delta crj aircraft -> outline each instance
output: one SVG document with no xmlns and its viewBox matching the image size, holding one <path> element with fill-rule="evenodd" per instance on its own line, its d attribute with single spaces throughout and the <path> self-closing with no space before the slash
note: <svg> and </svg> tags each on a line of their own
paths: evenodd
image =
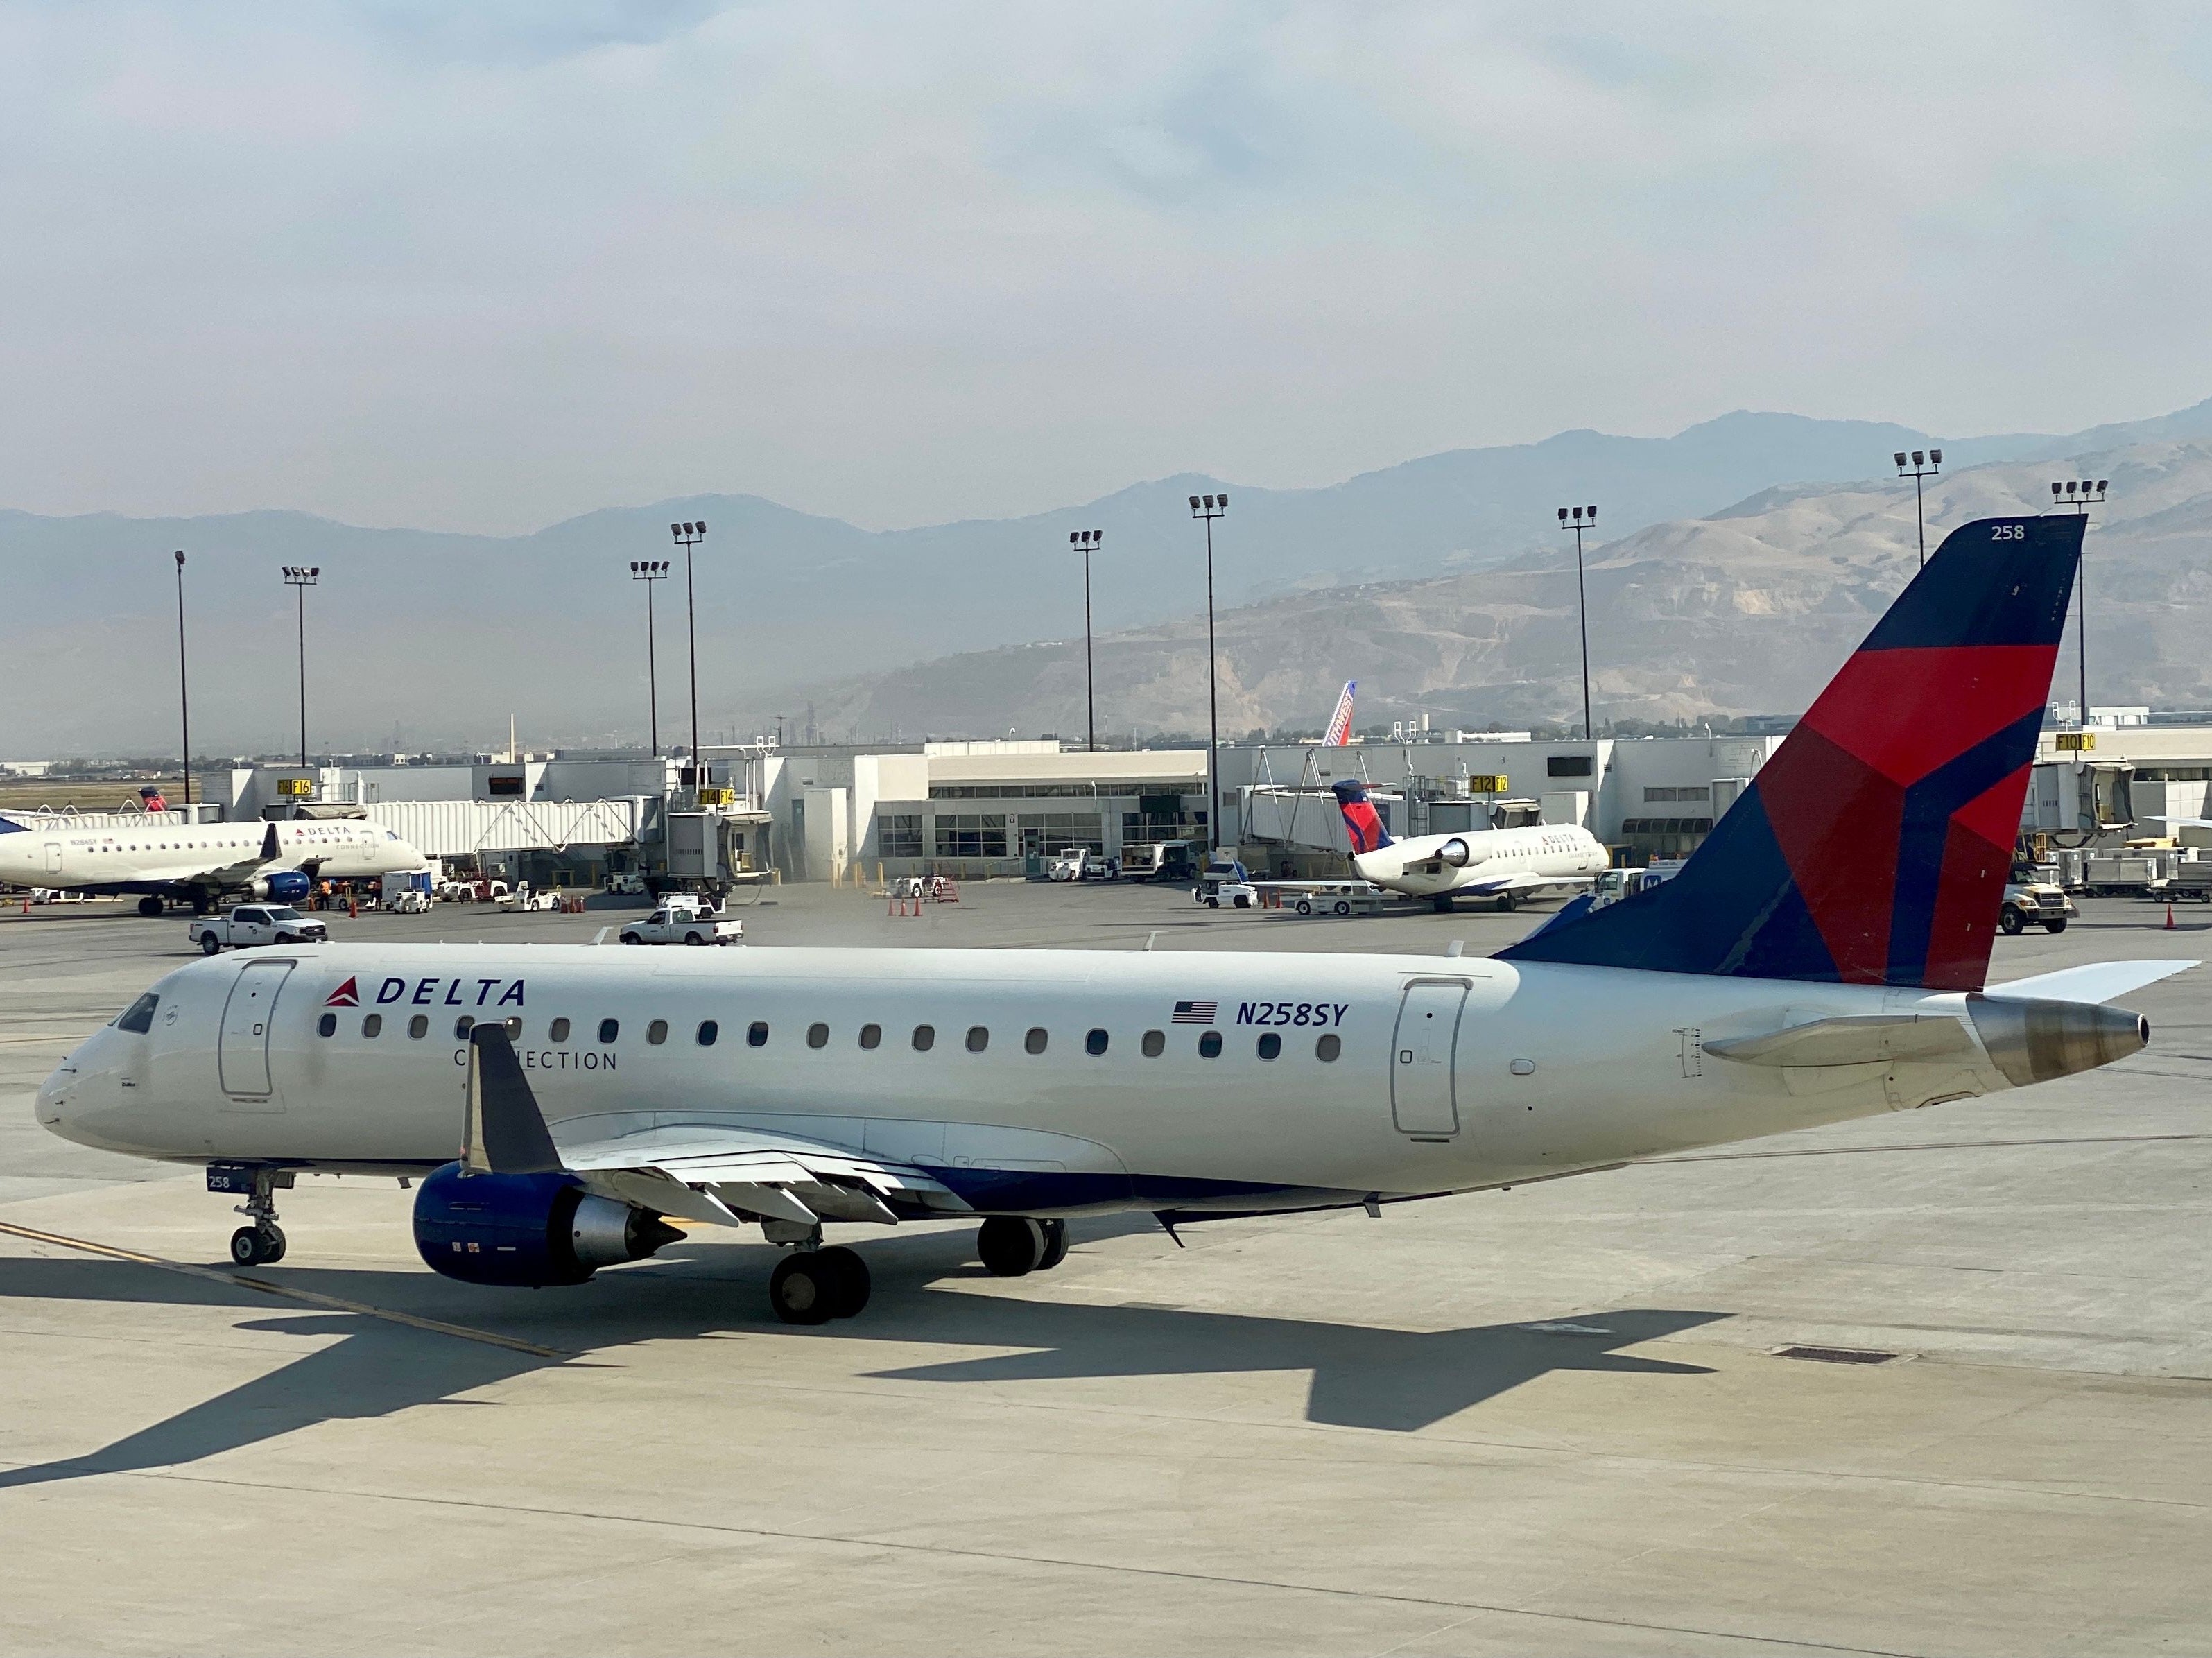
<svg viewBox="0 0 2212 1658">
<path fill-rule="evenodd" d="M 1068 1217 L 1132 1209 L 1183 1219 L 1389 1203 L 1617 1167 L 1638 1159 L 2027 1086 L 2111 1063 L 2146 1046 L 2148 1022 L 2109 1003 L 2194 963 L 2107 963 L 1982 987 L 2085 520 L 2075 515 L 1981 519 L 1953 532 L 1676 878 L 1600 911 L 1585 897 L 1491 959 L 1395 955 L 795 948 L 656 952 L 574 946 L 312 945 L 200 960 L 166 975 L 70 1056 L 37 1093 L 39 1120 L 82 1144 L 207 1167 L 210 1188 L 245 1196 L 234 1260 L 281 1256 L 272 1195 L 303 1169 L 419 1177 L 412 1230 L 428 1266 L 479 1285 L 563 1285 L 651 1254 L 679 1235 L 665 1218 L 758 1226 L 787 1251 L 769 1280 L 775 1315 L 797 1324 L 854 1314 L 869 1297 L 860 1255 L 823 1242 L 825 1224 L 978 1218 L 981 1260 L 1001 1275 L 1054 1267 L 1066 1252 Z"/>
<path fill-rule="evenodd" d="M 1350 836 L 1352 866 L 1361 877 L 1379 888 L 1429 900 L 1438 912 L 1449 912 L 1458 896 L 1492 898 L 1498 909 L 1510 911 L 1523 899 L 1564 888 L 1585 887 L 1610 866 L 1610 855 L 1603 844 L 1580 825 L 1538 825 L 1394 839 L 1386 830 L 1363 782 L 1342 779 L 1331 786 Z"/>
<path fill-rule="evenodd" d="M 194 914 L 205 914 L 229 892 L 241 891 L 258 900 L 295 901 L 307 896 L 316 878 L 360 878 L 422 869 L 428 860 L 411 845 L 385 826 L 359 819 L 331 818 L 194 824 L 165 812 L 92 818 L 0 817 L 0 884 L 108 894 L 141 894 L 140 914 L 157 917 L 171 902 L 189 904 Z"/>
</svg>

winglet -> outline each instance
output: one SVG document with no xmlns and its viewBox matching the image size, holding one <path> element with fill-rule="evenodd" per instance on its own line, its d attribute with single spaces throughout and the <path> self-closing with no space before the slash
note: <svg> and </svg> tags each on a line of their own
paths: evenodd
<svg viewBox="0 0 2212 1658">
<path fill-rule="evenodd" d="M 468 1057 L 465 1137 L 461 1162 L 466 1173 L 530 1174 L 560 1172 L 565 1169 L 502 1024 L 487 1020 L 471 1027 Z"/>
</svg>

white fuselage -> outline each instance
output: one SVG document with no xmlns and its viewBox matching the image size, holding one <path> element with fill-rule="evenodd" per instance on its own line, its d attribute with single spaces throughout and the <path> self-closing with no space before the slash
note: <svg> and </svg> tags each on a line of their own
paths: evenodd
<svg viewBox="0 0 2212 1658">
<path fill-rule="evenodd" d="M 1023 1212 L 1123 1207 L 1255 1209 L 1492 1186 L 1793 1129 L 2007 1086 L 1978 1044 L 1966 1060 L 1792 1071 L 1713 1058 L 1700 1044 L 1832 1015 L 1905 1011 L 1959 1017 L 1959 995 L 1436 957 L 793 948 L 647 952 L 574 946 L 340 945 L 273 950 L 196 962 L 164 977 L 144 1035 L 108 1026 L 78 1048 L 39 1093 L 40 1121 L 72 1140 L 152 1157 L 410 1173 L 452 1160 L 463 1133 L 466 1019 L 514 1019 L 514 1043 L 556 1140 L 599 1140 L 651 1127 L 719 1124 L 807 1137 L 925 1168 L 1023 1175 Z"/>
<path fill-rule="evenodd" d="M 1429 835 L 1398 841 L 1351 859 L 1360 876 L 1381 887 L 1417 896 L 1431 896 L 1468 889 L 1496 888 L 1509 882 L 1529 890 L 1552 881 L 1562 884 L 1583 883 L 1611 866 L 1607 849 L 1585 829 L 1575 825 L 1534 825 L 1527 827 Z"/>
<path fill-rule="evenodd" d="M 226 890 L 247 887 L 257 876 L 279 871 L 307 870 L 329 878 L 354 878 L 421 869 L 427 862 L 414 847 L 383 825 L 359 819 L 191 823 L 164 812 L 82 820 L 11 818 L 0 823 L 0 884 L 81 890 L 149 891 L 195 885 Z M 270 830 L 276 841 L 275 856 L 268 855 Z"/>
</svg>

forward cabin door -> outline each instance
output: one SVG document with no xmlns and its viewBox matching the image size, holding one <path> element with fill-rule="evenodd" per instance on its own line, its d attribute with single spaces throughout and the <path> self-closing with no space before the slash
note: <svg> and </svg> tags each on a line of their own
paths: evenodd
<svg viewBox="0 0 2212 1658">
<path fill-rule="evenodd" d="M 1395 1125 L 1402 1133 L 1424 1138 L 1448 1138 L 1459 1131 L 1453 1077 L 1453 1054 L 1468 987 L 1462 981 L 1425 981 L 1410 983 L 1404 991 L 1393 1045 L 1391 1097 Z"/>
<path fill-rule="evenodd" d="M 272 1091 L 270 1055 L 276 999 L 294 965 L 290 961 L 259 961 L 248 963 L 234 982 L 224 1011 L 217 1058 L 221 1084 L 234 1110 L 282 1110 Z"/>
</svg>

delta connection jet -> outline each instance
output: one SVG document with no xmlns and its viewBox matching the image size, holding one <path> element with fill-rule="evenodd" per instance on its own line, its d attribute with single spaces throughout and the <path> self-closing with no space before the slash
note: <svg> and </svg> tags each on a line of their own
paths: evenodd
<svg viewBox="0 0 2212 1658">
<path fill-rule="evenodd" d="M 272 1196 L 305 1169 L 419 1178 L 411 1226 L 420 1257 L 436 1271 L 482 1285 L 561 1285 L 652 1254 L 678 1236 L 667 1218 L 759 1228 L 786 1251 L 768 1284 L 776 1315 L 807 1324 L 860 1311 L 870 1278 L 853 1248 L 824 1246 L 827 1226 L 973 1217 L 985 1266 L 1009 1276 L 1055 1266 L 1073 1215 L 1149 1211 L 1170 1228 L 1193 1218 L 1381 1204 L 1613 1168 L 1651 1157 L 2026 1087 L 2124 1059 L 2146 1046 L 2148 1022 L 2112 1002 L 2193 963 L 2087 965 L 1984 989 L 1997 914 L 2085 521 L 2073 514 L 1978 520 L 1951 534 L 1677 877 L 1599 911 L 1581 900 L 1492 959 L 1396 955 L 811 948 L 654 952 L 571 946 L 317 944 L 203 959 L 169 973 L 66 1059 L 36 1095 L 39 1121 L 78 1143 L 207 1167 L 210 1187 L 245 1196 L 235 1260 L 282 1254 Z"/>
<path fill-rule="evenodd" d="M 384 826 L 361 819 L 316 819 L 191 824 L 161 812 L 91 819 L 19 818 L 0 814 L 0 884 L 108 894 L 140 894 L 140 914 L 158 917 L 169 902 L 189 903 L 195 914 L 204 914 L 231 892 L 242 892 L 257 900 L 294 901 L 306 896 L 317 878 L 359 878 L 422 869 L 427 861 L 413 846 Z"/>
<path fill-rule="evenodd" d="M 1389 835 L 1363 782 L 1343 779 L 1331 785 L 1350 837 L 1352 866 L 1363 878 L 1384 890 L 1430 899 L 1437 911 L 1449 911 L 1458 896 L 1492 898 L 1500 910 L 1512 910 L 1522 899 L 1569 888 L 1585 888 L 1611 865 L 1604 845 L 1580 826 L 1535 825 L 1511 829 L 1465 831 L 1399 840 Z"/>
</svg>

